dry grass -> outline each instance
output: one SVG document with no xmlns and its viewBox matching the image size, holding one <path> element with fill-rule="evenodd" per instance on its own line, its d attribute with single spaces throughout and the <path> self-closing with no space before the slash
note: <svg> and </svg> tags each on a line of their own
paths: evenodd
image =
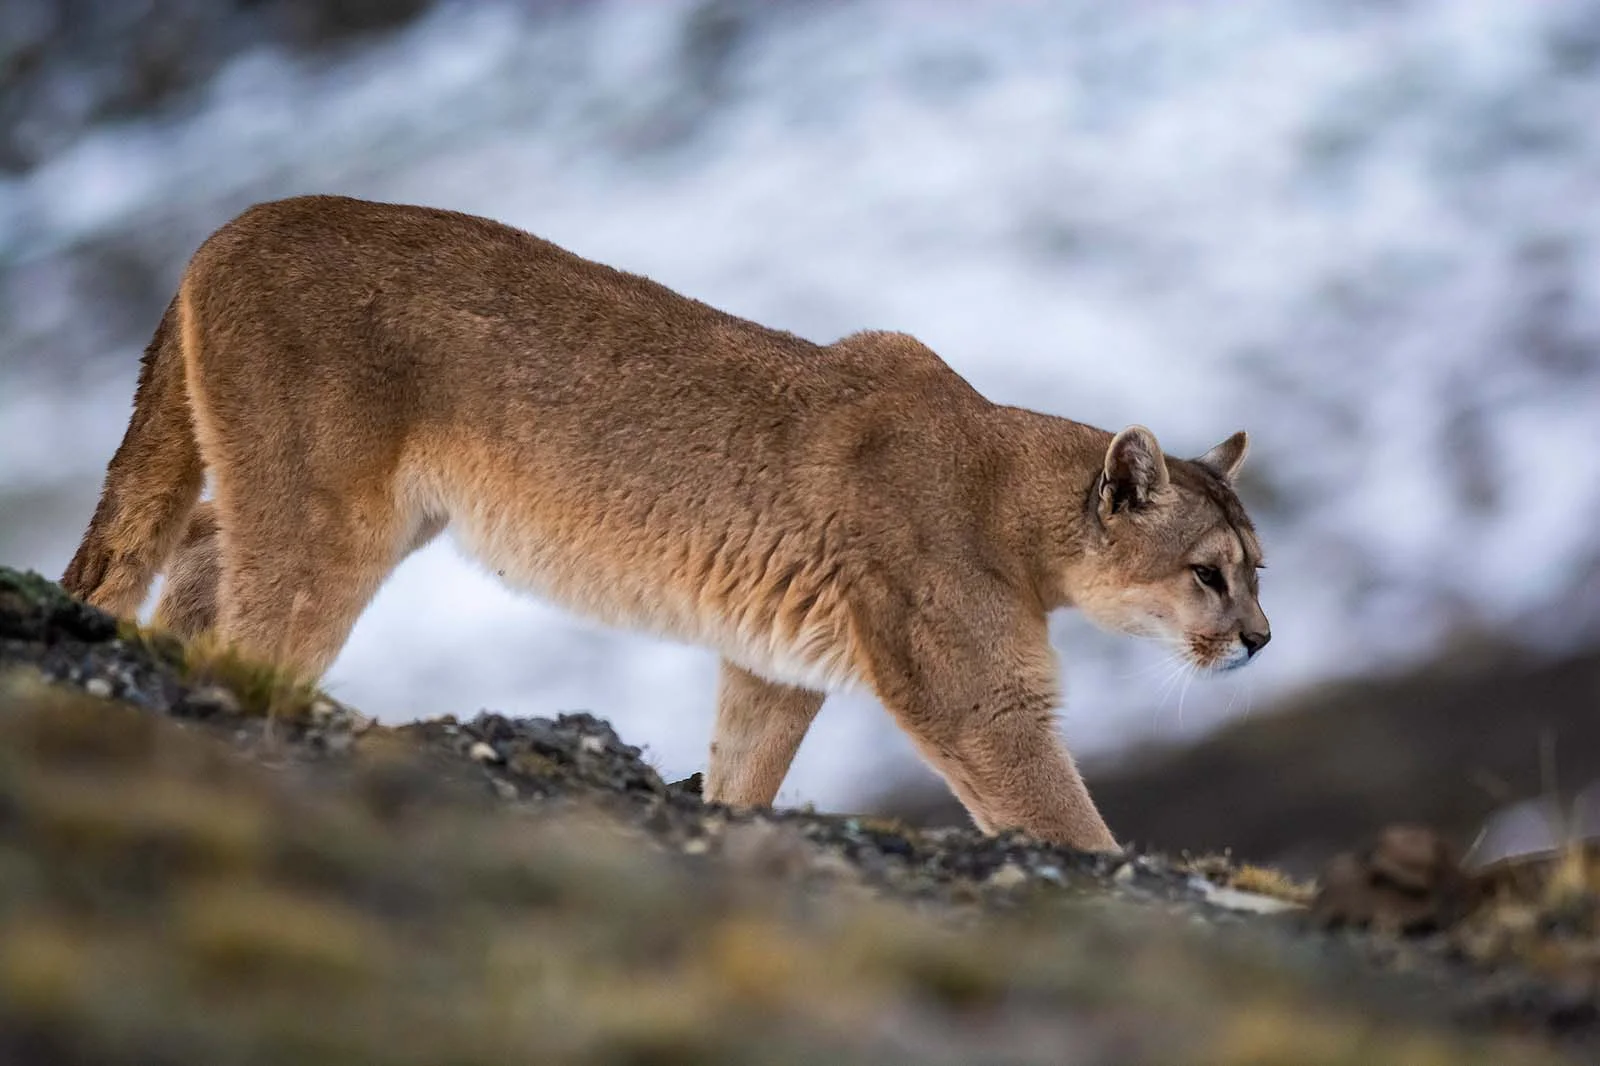
<svg viewBox="0 0 1600 1066">
<path fill-rule="evenodd" d="M 196 685 L 218 685 L 233 694 L 246 714 L 271 720 L 292 722 L 305 720 L 322 695 L 316 685 L 298 678 L 272 663 L 244 655 L 209 632 L 187 642 L 165 630 L 124 619 L 118 626 L 119 639 L 141 648 L 159 660 L 173 666 L 184 681 Z"/>
<path fill-rule="evenodd" d="M 1309 904 L 1315 893 L 1314 884 L 1297 881 L 1280 871 L 1270 868 L 1247 863 L 1236 868 L 1229 884 L 1235 888 L 1303 905 Z"/>
<path fill-rule="evenodd" d="M 1573 840 L 1553 856 L 1501 863 L 1478 874 L 1482 901 L 1454 936 L 1466 955 L 1485 965 L 1515 964 L 1577 987 L 1600 989 L 1600 842 Z"/>
<path fill-rule="evenodd" d="M 1235 864 L 1230 852 L 1195 856 L 1185 853 L 1182 857 L 1182 865 L 1191 872 L 1200 875 L 1213 883 L 1302 905 L 1309 905 L 1316 892 L 1316 885 L 1297 881 L 1278 870 L 1253 864 Z"/>
</svg>

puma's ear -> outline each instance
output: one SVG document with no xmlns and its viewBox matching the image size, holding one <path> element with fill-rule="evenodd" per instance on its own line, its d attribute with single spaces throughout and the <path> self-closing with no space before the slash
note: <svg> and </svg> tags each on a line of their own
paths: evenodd
<svg viewBox="0 0 1600 1066">
<path fill-rule="evenodd" d="M 1153 433 L 1144 427 L 1135 425 L 1124 429 L 1113 438 L 1107 450 L 1104 467 L 1104 486 L 1102 490 L 1102 507 L 1114 512 L 1127 507 L 1140 508 L 1168 486 L 1169 476 L 1162 451 Z"/>
<path fill-rule="evenodd" d="M 1249 442 L 1247 434 L 1242 430 L 1235 433 L 1200 457 L 1196 461 L 1230 483 L 1234 480 L 1248 452 Z"/>
</svg>

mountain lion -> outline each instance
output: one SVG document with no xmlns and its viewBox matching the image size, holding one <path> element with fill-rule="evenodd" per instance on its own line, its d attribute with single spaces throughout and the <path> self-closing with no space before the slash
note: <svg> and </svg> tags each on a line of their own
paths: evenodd
<svg viewBox="0 0 1600 1066">
<path fill-rule="evenodd" d="M 377 588 L 407 555 L 451 527 L 467 552 L 507 581 L 593 618 L 716 649 L 722 662 L 706 798 L 734 805 L 769 805 L 826 693 L 861 685 L 876 695 L 987 832 L 1013 826 L 1080 849 L 1117 848 L 1056 732 L 1057 672 L 1045 616 L 1072 605 L 1106 628 L 1163 639 L 1203 670 L 1239 667 L 1270 639 L 1256 593 L 1261 548 L 1231 484 L 1247 449 L 1240 431 L 1196 460 L 1170 459 L 1142 426 L 1115 433 L 986 400 L 930 350 L 906 334 L 865 331 L 824 346 L 757 325 L 490 220 L 445 211 L 321 196 L 259 204 L 216 232 L 197 251 L 144 356 L 132 419 L 85 537 L 63 579 L 68 590 L 119 616 L 136 612 L 161 567 L 170 575 L 155 620 L 186 636 L 214 627 L 223 640 L 312 678 L 326 670 Z M 213 499 L 196 504 L 209 474 Z"/>
</svg>

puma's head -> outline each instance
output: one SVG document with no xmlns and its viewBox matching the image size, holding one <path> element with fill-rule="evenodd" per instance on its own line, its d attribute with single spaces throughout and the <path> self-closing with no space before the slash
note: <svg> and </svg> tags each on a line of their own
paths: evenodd
<svg viewBox="0 0 1600 1066">
<path fill-rule="evenodd" d="M 1065 576 L 1070 599 L 1096 624 L 1115 631 L 1158 638 L 1178 648 L 1189 662 L 1205 670 L 1226 670 L 1242 666 L 1270 640 L 1270 627 L 1257 598 L 1261 551 L 1254 529 L 1231 485 L 1249 446 L 1245 432 L 1236 433 L 1196 460 L 1166 458 L 1150 430 L 1134 425 L 1115 435 L 1110 443 L 1092 498 L 1088 500 L 1090 535 L 1085 555 Z"/>
</svg>

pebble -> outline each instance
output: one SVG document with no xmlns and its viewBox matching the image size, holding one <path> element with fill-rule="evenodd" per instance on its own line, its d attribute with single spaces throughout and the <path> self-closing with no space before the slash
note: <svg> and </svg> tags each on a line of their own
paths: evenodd
<svg viewBox="0 0 1600 1066">
<path fill-rule="evenodd" d="M 113 692 L 112 683 L 103 677 L 92 677 L 84 685 L 85 690 L 89 695 L 99 698 L 110 698 Z"/>
<path fill-rule="evenodd" d="M 1021 867 L 1012 862 L 1007 862 L 997 869 L 986 881 L 989 886 L 1000 889 L 1009 889 L 1019 887 L 1028 882 L 1029 876 Z"/>
<path fill-rule="evenodd" d="M 202 716 L 214 714 L 225 716 L 233 716 L 240 713 L 240 702 L 232 691 L 220 685 L 211 684 L 198 687 L 189 693 L 184 702 L 191 712 Z"/>
<path fill-rule="evenodd" d="M 503 761 L 494 747 L 484 741 L 477 741 L 469 749 L 468 754 L 473 760 L 484 763 L 498 764 Z"/>
</svg>

